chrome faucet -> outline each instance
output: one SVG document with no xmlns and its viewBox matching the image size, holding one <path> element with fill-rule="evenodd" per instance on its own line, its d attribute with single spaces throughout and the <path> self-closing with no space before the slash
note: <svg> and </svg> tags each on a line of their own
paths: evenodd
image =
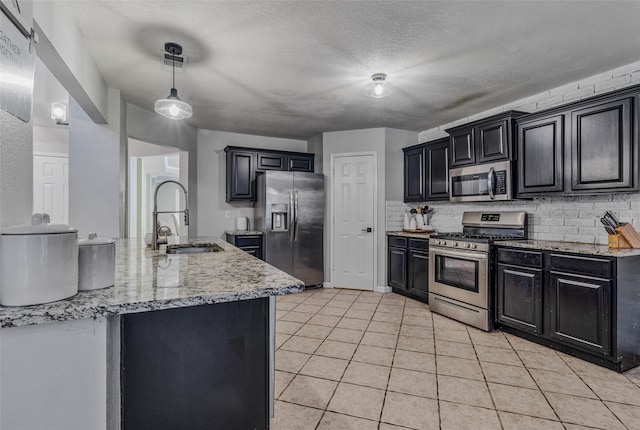
<svg viewBox="0 0 640 430">
<path fill-rule="evenodd" d="M 172 180 L 168 180 L 162 182 L 156 187 L 154 195 L 153 218 L 152 248 L 154 250 L 159 250 L 158 237 L 158 215 L 161 214 L 180 213 L 184 213 L 185 226 L 189 226 L 188 198 L 187 191 L 183 185 L 176 181 Z M 178 185 L 184 191 L 185 199 L 185 207 L 184 211 L 158 211 L 157 204 L 158 190 L 164 185 L 169 183 L 173 183 Z"/>
</svg>

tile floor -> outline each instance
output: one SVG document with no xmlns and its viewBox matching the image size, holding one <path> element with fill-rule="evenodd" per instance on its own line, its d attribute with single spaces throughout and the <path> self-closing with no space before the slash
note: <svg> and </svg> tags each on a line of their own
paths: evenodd
<svg viewBox="0 0 640 430">
<path fill-rule="evenodd" d="M 277 298 L 275 415 L 272 430 L 313 430 L 490 429 L 640 429 L 640 367 L 623 375 L 498 331 L 486 333 L 430 312 L 428 305 L 391 293 L 385 294 L 347 290 L 320 289 Z"/>
</svg>

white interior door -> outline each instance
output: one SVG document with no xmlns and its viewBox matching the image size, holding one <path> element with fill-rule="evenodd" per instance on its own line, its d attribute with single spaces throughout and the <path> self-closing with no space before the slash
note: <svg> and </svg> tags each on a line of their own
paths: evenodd
<svg viewBox="0 0 640 430">
<path fill-rule="evenodd" d="M 373 230 L 375 209 L 374 200 L 374 155 L 355 155 L 353 156 L 341 156 L 334 158 L 333 181 L 333 260 L 332 281 L 333 287 L 369 290 L 374 290 L 374 235 Z"/>
<path fill-rule="evenodd" d="M 69 186 L 68 182 L 69 176 L 68 157 L 34 155 L 34 196 L 33 209 L 34 213 L 49 213 L 52 223 L 68 224 L 69 212 Z"/>
</svg>

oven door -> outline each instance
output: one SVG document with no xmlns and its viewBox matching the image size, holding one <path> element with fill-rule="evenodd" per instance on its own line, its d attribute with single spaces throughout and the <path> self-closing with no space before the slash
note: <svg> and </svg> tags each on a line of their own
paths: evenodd
<svg viewBox="0 0 640 430">
<path fill-rule="evenodd" d="M 429 292 L 436 294 L 488 310 L 488 254 L 469 251 L 453 250 L 431 246 L 429 253 Z"/>
</svg>

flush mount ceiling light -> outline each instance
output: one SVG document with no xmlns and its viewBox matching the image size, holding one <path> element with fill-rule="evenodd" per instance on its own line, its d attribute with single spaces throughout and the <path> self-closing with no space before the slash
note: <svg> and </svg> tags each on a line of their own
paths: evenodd
<svg viewBox="0 0 640 430">
<path fill-rule="evenodd" d="M 193 113 L 193 109 L 189 104 L 182 101 L 178 96 L 177 90 L 175 87 L 175 61 L 172 61 L 173 83 L 169 96 L 167 98 L 156 100 L 154 107 L 155 112 L 167 118 L 177 120 L 185 119 L 191 117 Z M 182 49 L 181 45 L 171 42 L 165 43 L 165 51 L 172 56 L 178 56 L 182 54 Z"/>
<path fill-rule="evenodd" d="M 56 121 L 56 124 L 61 125 L 69 125 L 66 122 L 66 105 L 62 103 L 51 103 L 51 118 Z"/>
<path fill-rule="evenodd" d="M 365 94 L 373 98 L 382 98 L 387 96 L 391 94 L 391 90 L 383 85 L 387 75 L 383 73 L 376 73 L 371 76 L 373 82 L 368 84 L 365 90 Z"/>
</svg>

